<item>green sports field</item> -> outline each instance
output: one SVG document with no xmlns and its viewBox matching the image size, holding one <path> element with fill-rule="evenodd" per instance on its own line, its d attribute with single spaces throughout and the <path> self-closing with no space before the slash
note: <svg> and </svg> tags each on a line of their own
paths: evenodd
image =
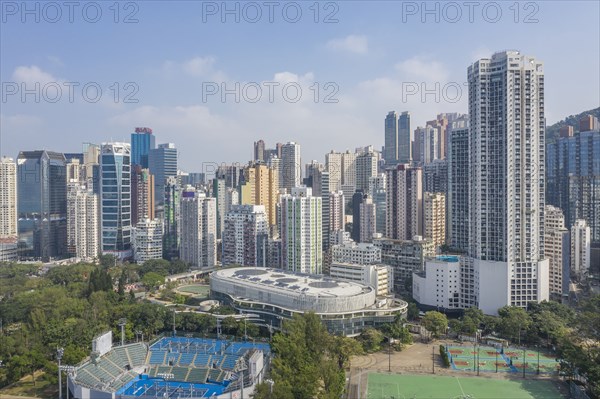
<svg viewBox="0 0 600 399">
<path fill-rule="evenodd" d="M 394 375 L 375 373 L 369 373 L 368 381 L 367 399 L 423 399 L 427 398 L 436 399 L 463 399 L 467 398 L 478 399 L 564 399 L 550 381 L 534 380 L 509 380 L 469 377 L 406 375 Z"/>
<path fill-rule="evenodd" d="M 194 294 L 197 296 L 204 297 L 208 297 L 210 292 L 210 287 L 206 285 L 185 285 L 187 286 L 182 286 L 178 288 L 178 291 Z"/>
</svg>

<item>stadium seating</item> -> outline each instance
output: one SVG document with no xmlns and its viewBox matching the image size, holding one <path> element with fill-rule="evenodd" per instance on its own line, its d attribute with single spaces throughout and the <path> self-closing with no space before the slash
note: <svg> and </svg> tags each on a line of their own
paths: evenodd
<svg viewBox="0 0 600 399">
<path fill-rule="evenodd" d="M 146 344 L 140 343 L 140 344 L 136 344 L 125 347 L 129 358 L 131 362 L 132 367 L 142 366 L 145 362 L 147 350 Z"/>
<path fill-rule="evenodd" d="M 209 364 L 211 356 L 209 354 L 199 353 L 196 356 L 194 363 L 195 366 L 208 367 L 210 363 Z"/>
<path fill-rule="evenodd" d="M 188 368 L 180 367 L 173 367 L 172 372 L 174 381 L 185 381 L 187 375 L 189 370 Z"/>
<path fill-rule="evenodd" d="M 208 375 L 208 369 L 204 368 L 192 368 L 189 372 L 185 381 L 187 382 L 198 383 L 205 383 Z"/>
<path fill-rule="evenodd" d="M 180 355 L 182 354 L 178 353 L 169 353 L 168 355 L 167 353 L 166 363 L 171 365 L 175 365 L 178 364 Z"/>
<path fill-rule="evenodd" d="M 238 356 L 234 355 L 225 355 L 222 363 L 221 366 L 222 369 L 233 370 L 239 358 Z"/>
<path fill-rule="evenodd" d="M 215 369 L 210 369 L 208 377 L 208 380 L 214 382 L 218 383 L 222 383 L 223 382 L 225 373 L 221 370 Z"/>
<path fill-rule="evenodd" d="M 185 366 L 192 364 L 196 355 L 197 354 L 192 352 L 190 353 L 182 353 L 181 356 L 179 360 L 179 364 L 182 365 L 187 365 Z"/>
<path fill-rule="evenodd" d="M 150 359 L 149 363 L 152 364 L 161 364 L 165 363 L 166 355 L 166 351 L 152 351 L 150 357 Z"/>
<path fill-rule="evenodd" d="M 209 365 L 209 367 L 216 368 L 214 367 L 218 368 L 220 367 L 223 359 L 223 356 L 219 355 L 213 355 L 211 358 Z"/>
</svg>

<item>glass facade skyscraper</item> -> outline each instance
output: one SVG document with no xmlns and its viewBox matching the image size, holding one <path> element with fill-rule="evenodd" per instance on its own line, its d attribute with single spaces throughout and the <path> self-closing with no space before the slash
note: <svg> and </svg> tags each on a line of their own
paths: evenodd
<svg viewBox="0 0 600 399">
<path fill-rule="evenodd" d="M 410 163 L 412 159 L 412 133 L 410 125 L 410 113 L 405 111 L 406 112 L 402 112 L 398 118 L 398 163 Z"/>
<path fill-rule="evenodd" d="M 152 129 L 145 127 L 138 127 L 131 135 L 131 165 L 139 165 L 144 169 L 149 167 L 149 162 L 148 158 L 150 150 L 155 149 L 155 137 L 152 133 Z"/>
<path fill-rule="evenodd" d="M 66 205 L 66 162 L 63 153 L 41 150 L 39 151 L 21 151 L 18 157 L 17 165 L 18 180 L 17 184 L 18 196 L 18 214 L 19 248 L 20 256 L 39 258 L 43 260 L 65 256 L 67 252 Z"/>
<path fill-rule="evenodd" d="M 600 246 L 600 130 L 576 133 L 573 137 L 560 137 L 553 143 L 548 144 L 546 149 L 547 181 L 546 193 L 547 203 L 562 209 L 564 214 L 567 228 L 571 228 L 577 219 L 582 219 L 586 220 L 591 229 L 591 241 Z"/>
<path fill-rule="evenodd" d="M 101 246 L 103 254 L 111 254 L 123 258 L 131 256 L 131 152 L 130 143 L 103 143 L 101 147 L 100 163 L 101 177 L 101 183 L 100 187 L 101 197 Z"/>
<path fill-rule="evenodd" d="M 150 150 L 149 155 L 149 168 L 155 179 L 155 205 L 161 207 L 164 203 L 165 184 L 168 178 L 177 176 L 178 163 L 177 160 L 177 149 L 173 143 L 167 143 L 165 144 L 159 144 L 158 148 Z"/>
</svg>

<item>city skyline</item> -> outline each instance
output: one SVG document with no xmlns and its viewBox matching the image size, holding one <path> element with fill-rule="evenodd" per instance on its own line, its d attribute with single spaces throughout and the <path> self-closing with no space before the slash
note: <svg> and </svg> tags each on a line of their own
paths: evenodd
<svg viewBox="0 0 600 399">
<path fill-rule="evenodd" d="M 495 23 L 485 21 L 478 12 L 473 23 L 464 19 L 454 23 L 430 18 L 423 24 L 419 15 L 406 17 L 400 24 L 392 11 L 402 12 L 401 5 L 387 4 L 391 12 L 382 14 L 360 2 L 338 4 L 337 24 L 313 23 L 310 10 L 304 9 L 304 19 L 295 25 L 281 20 L 271 23 L 222 22 L 218 15 L 202 23 L 202 5 L 190 4 L 191 11 L 182 17 L 176 7 L 165 7 L 165 3 L 140 4 L 136 24 L 114 24 L 109 10 L 104 10 L 104 18 L 95 25 L 80 20 L 73 23 L 81 37 L 71 39 L 73 44 L 93 44 L 76 51 L 60 44 L 69 38 L 69 23 L 24 22 L 9 16 L 3 26 L 1 72 L 3 99 L 1 120 L 0 154 L 15 158 L 26 142 L 54 151 L 78 152 L 82 142 L 127 141 L 135 126 L 150 126 L 160 143 L 175 142 L 179 148 L 195 150 L 180 152 L 180 166 L 186 172 L 201 169 L 203 163 L 242 162 L 252 158 L 252 142 L 259 138 L 268 143 L 295 141 L 304 147 L 303 160 L 319 159 L 330 150 L 342 151 L 370 143 L 378 150 L 384 142 L 381 133 L 383 115 L 391 110 L 411 112 L 411 131 L 441 112 L 467 112 L 466 67 L 483 56 L 490 57 L 497 49 L 514 48 L 543 60 L 548 66 L 546 118 L 548 125 L 581 111 L 600 105 L 598 71 L 600 54 L 589 49 L 600 48 L 598 28 L 594 16 L 598 14 L 598 3 L 575 2 L 564 8 L 553 2 L 540 4 L 535 23 L 525 23 L 523 9 L 516 24 L 511 11 L 504 7 L 502 19 Z M 265 97 L 253 104 L 246 95 L 237 104 L 230 95 L 223 104 L 218 94 L 203 100 L 203 84 L 224 83 L 230 88 L 252 82 L 300 83 L 304 94 L 296 104 L 277 97 L 271 104 Z M 37 104 L 31 94 L 22 102 L 20 92 L 11 96 L 10 90 L 24 82 L 29 84 L 55 82 L 63 87 L 63 99 L 51 104 L 45 94 Z M 165 48 L 166 42 L 152 29 L 144 29 L 175 15 L 181 20 L 171 34 L 181 36 L 181 43 Z M 84 101 L 79 88 L 94 81 L 104 90 L 97 104 Z M 209 31 L 224 38 L 230 47 L 204 41 L 200 44 L 194 39 Z M 432 28 L 445 28 L 445 39 L 463 46 L 440 46 Z M 143 29 L 143 38 L 117 45 L 119 35 L 127 35 Z M 73 103 L 69 102 L 64 82 L 80 82 Z M 35 39 L 25 47 L 4 39 L 11 35 Z M 381 21 L 376 28 L 359 22 L 376 12 Z M 336 88 L 324 88 L 327 81 L 337 84 L 336 104 L 323 102 Z M 455 83 L 462 88 L 459 101 L 449 102 L 454 95 Z M 137 90 L 134 103 L 125 103 L 125 97 Z M 425 91 L 434 88 L 437 81 L 441 87 L 429 96 Z M 318 102 L 314 103 L 315 84 L 319 84 Z M 98 42 L 97 32 L 106 33 L 104 42 Z M 403 98 L 417 83 L 417 93 Z M 406 37 L 408 31 L 415 40 L 389 40 Z M 584 53 L 586 62 L 572 63 Z M 248 47 L 249 40 L 266 44 Z M 583 35 L 589 39 L 574 46 Z M 231 40 L 244 34 L 245 40 Z M 479 30 L 477 36 L 471 34 L 473 28 Z M 112 101 L 118 89 L 118 102 Z M 569 22 L 578 19 L 576 28 Z M 125 87 L 129 81 L 138 85 Z M 274 29 L 282 34 L 273 37 Z M 552 49 L 544 44 L 553 41 Z M 243 58 L 242 68 L 236 60 Z"/>
</svg>

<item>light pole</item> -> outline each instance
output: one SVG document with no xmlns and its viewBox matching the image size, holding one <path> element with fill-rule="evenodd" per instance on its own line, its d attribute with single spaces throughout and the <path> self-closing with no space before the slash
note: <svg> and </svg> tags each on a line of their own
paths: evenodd
<svg viewBox="0 0 600 399">
<path fill-rule="evenodd" d="M 473 371 L 475 371 L 476 365 L 476 353 L 475 349 L 476 347 L 476 343 L 474 343 L 473 356 L 473 362 L 474 360 L 473 368 L 474 366 Z"/>
<path fill-rule="evenodd" d="M 62 348 L 57 348 L 58 371 L 58 375 L 59 393 L 59 399 L 62 399 L 62 380 L 61 361 L 64 353 L 64 349 Z"/>
<path fill-rule="evenodd" d="M 537 351 L 537 375 L 541 374 L 540 373 L 540 365 L 539 360 L 540 362 L 540 349 L 538 344 Z"/>
<path fill-rule="evenodd" d="M 527 350 L 523 349 L 523 378 L 525 378 L 525 371 L 527 362 L 526 361 L 526 351 Z"/>
<path fill-rule="evenodd" d="M 391 372 L 391 337 L 388 337 L 388 372 Z"/>
<path fill-rule="evenodd" d="M 61 371 L 65 371 L 67 374 L 72 374 L 76 371 L 76 367 L 75 366 L 67 365 L 62 365 L 64 366 L 59 366 L 59 372 Z M 68 378 L 67 380 L 66 395 L 66 399 L 69 399 L 69 393 Z"/>
<path fill-rule="evenodd" d="M 435 373 L 435 346 L 432 346 L 432 371 L 434 375 Z"/>
<path fill-rule="evenodd" d="M 496 347 L 496 352 L 495 354 L 496 360 L 495 364 L 496 368 L 496 374 L 498 371 L 498 350 Z"/>
<path fill-rule="evenodd" d="M 121 330 L 121 346 L 124 346 L 125 338 L 125 332 L 124 328 L 127 323 L 127 321 L 125 318 L 121 318 L 120 320 L 119 318 L 118 325 L 120 326 Z"/>
</svg>

